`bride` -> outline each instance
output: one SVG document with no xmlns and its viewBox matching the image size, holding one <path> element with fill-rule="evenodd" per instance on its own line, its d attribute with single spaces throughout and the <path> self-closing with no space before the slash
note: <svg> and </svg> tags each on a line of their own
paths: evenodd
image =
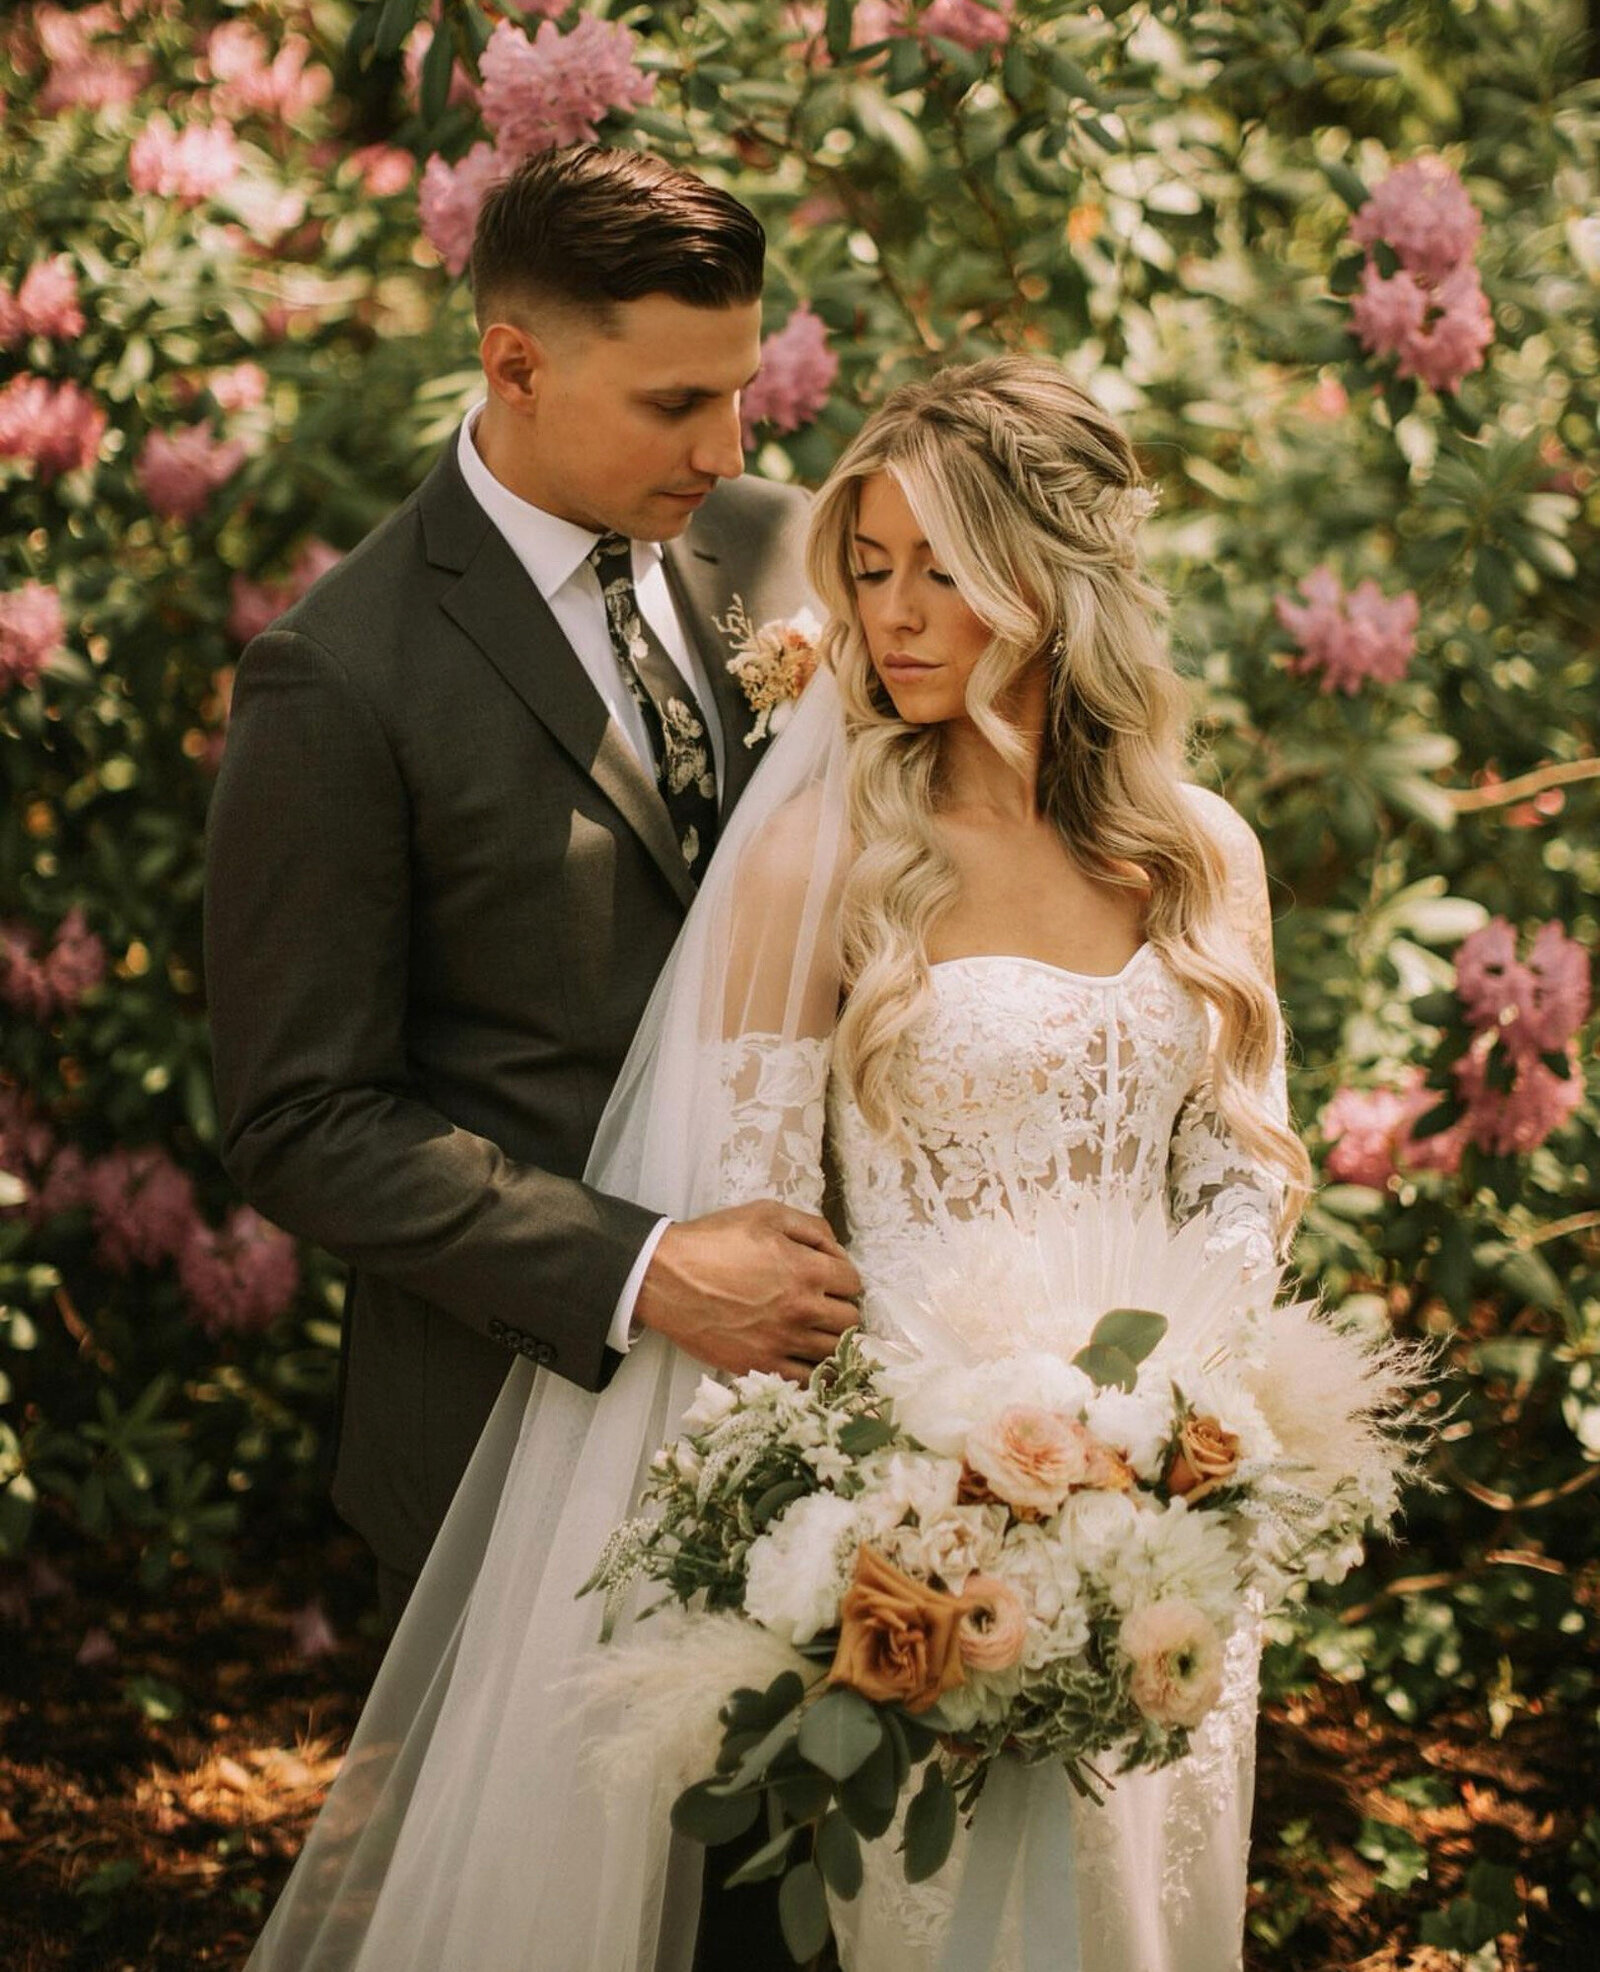
<svg viewBox="0 0 1600 1972">
<path fill-rule="evenodd" d="M 1307 1180 L 1305 1152 L 1287 1128 L 1264 877 L 1254 835 L 1222 800 L 1182 781 L 1182 691 L 1159 640 L 1160 596 L 1138 566 L 1137 528 L 1152 502 L 1125 434 L 1051 362 L 1002 356 L 899 390 L 868 421 L 817 498 L 808 572 L 828 615 L 822 663 L 728 828 L 608 1109 L 587 1174 L 592 1183 L 679 1217 L 766 1196 L 833 1216 L 865 1283 L 862 1322 L 870 1330 L 954 1225 L 979 1220 L 1028 1233 L 1041 1211 L 1162 1202 L 1174 1224 L 1208 1214 L 1208 1247 L 1270 1272 Z M 582 1695 L 582 1668 L 598 1649 L 599 1607 L 576 1594 L 694 1393 L 702 1368 L 648 1331 L 598 1398 L 522 1363 L 513 1369 L 378 1678 L 340 1777 L 251 1961 L 252 1972 L 687 1972 L 693 1954 L 701 1852 L 671 1834 L 666 1809 L 684 1774 L 595 1770 L 608 1715 Z M 1240 1962 L 1254 1729 L 1256 1639 L 1244 1629 L 1230 1643 L 1227 1693 L 1177 1766 L 1120 1780 L 1103 1807 L 1078 1804 L 1071 1827 L 1080 1891 L 1075 1937 L 1001 1936 L 994 1967 L 1096 1972 L 1228 1972 Z M 931 1881 L 908 1888 L 888 1841 L 873 1848 L 861 1896 L 833 1911 L 845 1972 L 938 1972 L 964 1844 Z"/>
</svg>

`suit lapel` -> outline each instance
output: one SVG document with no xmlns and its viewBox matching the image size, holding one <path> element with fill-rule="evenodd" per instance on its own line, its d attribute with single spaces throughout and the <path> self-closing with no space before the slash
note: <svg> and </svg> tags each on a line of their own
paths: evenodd
<svg viewBox="0 0 1600 1972">
<path fill-rule="evenodd" d="M 443 596 L 440 605 L 559 744 L 617 808 L 686 906 L 696 892 L 657 786 L 613 721 L 545 602 L 504 539 L 465 486 L 451 446 L 418 495 L 429 558 L 434 565 L 458 571 L 460 578 Z"/>
<path fill-rule="evenodd" d="M 744 743 L 753 718 L 739 686 L 727 667 L 732 648 L 724 634 L 716 628 L 716 618 L 724 616 L 732 603 L 721 555 L 713 540 L 680 538 L 664 544 L 664 563 L 669 587 L 683 625 L 697 647 L 719 717 L 724 740 L 724 767 L 721 815 L 724 822 L 749 779 L 759 755 Z"/>
</svg>

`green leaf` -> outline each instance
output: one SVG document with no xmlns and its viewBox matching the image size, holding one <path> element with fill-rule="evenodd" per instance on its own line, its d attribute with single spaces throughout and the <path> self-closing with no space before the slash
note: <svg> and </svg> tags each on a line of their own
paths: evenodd
<svg viewBox="0 0 1600 1972">
<path fill-rule="evenodd" d="M 1357 210 L 1368 201 L 1370 194 L 1368 187 L 1355 171 L 1341 161 L 1322 160 L 1320 167 L 1330 186 L 1352 211 Z"/>
<path fill-rule="evenodd" d="M 792 1772 L 774 1772 L 769 1777 L 767 1785 L 786 1814 L 796 1822 L 814 1821 L 826 1811 L 833 1797 L 834 1785 L 827 1777 L 811 1767 L 800 1767 Z"/>
<path fill-rule="evenodd" d="M 1435 1026 L 1449 1026 L 1461 1017 L 1461 1006 L 1456 994 L 1448 989 L 1437 989 L 1420 996 L 1410 1002 L 1410 1011 L 1415 1019 L 1425 1024 Z"/>
<path fill-rule="evenodd" d="M 1403 1893 L 1428 1874 L 1429 1862 L 1427 1849 L 1405 1829 L 1394 1824 L 1370 1818 L 1363 1820 L 1356 1844 L 1357 1852 L 1378 1867 L 1378 1884 L 1384 1889 Z"/>
<path fill-rule="evenodd" d="M 1420 1942 L 1447 1950 L 1475 1952 L 1503 1933 L 1518 1928 L 1522 1915 L 1522 1904 L 1517 1892 L 1515 1870 L 1479 1860 L 1467 1873 L 1466 1892 L 1441 1910 L 1427 1913 L 1421 1918 Z"/>
<path fill-rule="evenodd" d="M 797 1724 L 795 1714 L 793 1710 L 784 1715 L 744 1757 L 735 1773 L 728 1779 L 710 1783 L 728 1792 L 741 1791 L 763 1776 L 775 1758 L 793 1743 Z"/>
<path fill-rule="evenodd" d="M 855 1774 L 884 1741 L 883 1725 L 874 1707 L 858 1693 L 845 1686 L 836 1686 L 810 1707 L 801 1720 L 797 1741 L 799 1753 L 837 1783 Z"/>
<path fill-rule="evenodd" d="M 765 1880 L 781 1874 L 787 1863 L 794 1838 L 800 1831 L 798 1824 L 791 1824 L 781 1829 L 747 1858 L 725 1880 L 724 1887 L 729 1888 Z"/>
<path fill-rule="evenodd" d="M 840 1805 L 858 1832 L 868 1840 L 876 1839 L 886 1831 L 893 1819 L 899 1796 L 895 1773 L 893 1748 L 886 1741 L 840 1788 Z"/>
<path fill-rule="evenodd" d="M 828 53 L 836 63 L 849 53 L 852 37 L 854 7 L 853 0 L 827 0 L 825 22 L 825 40 Z"/>
<path fill-rule="evenodd" d="M 820 1824 L 815 1845 L 815 1858 L 827 1885 L 836 1895 L 848 1901 L 858 1895 L 863 1879 L 863 1866 L 859 1836 L 842 1810 L 833 1809 Z"/>
<path fill-rule="evenodd" d="M 785 1943 L 797 1964 L 806 1964 L 820 1952 L 828 1940 L 830 1929 L 823 1879 L 815 1864 L 809 1860 L 798 1865 L 785 1876 L 779 1891 L 779 1919 Z"/>
<path fill-rule="evenodd" d="M 148 1719 L 157 1722 L 166 1722 L 182 1717 L 187 1703 L 181 1690 L 150 1675 L 139 1675 L 126 1680 L 123 1687 L 125 1700 Z"/>
<path fill-rule="evenodd" d="M 811 1490 L 807 1481 L 800 1478 L 792 1478 L 777 1482 L 760 1495 L 751 1509 L 752 1520 L 757 1528 L 764 1527 L 788 1505 Z"/>
<path fill-rule="evenodd" d="M 375 53 L 382 59 L 389 59 L 397 54 L 415 22 L 420 0 L 384 0 L 374 38 Z"/>
<path fill-rule="evenodd" d="M 922 1787 L 911 1802 L 906 1815 L 904 1851 L 906 1880 L 911 1883 L 920 1882 L 935 1874 L 948 1857 L 954 1839 L 957 1817 L 956 1798 L 937 1763 L 931 1763 L 925 1773 Z"/>
<path fill-rule="evenodd" d="M 938 1742 L 938 1734 L 921 1720 L 912 1716 L 900 1709 L 896 1709 L 893 1716 L 903 1736 L 911 1763 L 915 1765 L 927 1757 Z"/>
<path fill-rule="evenodd" d="M 438 122 L 447 108 L 455 51 L 454 38 L 447 25 L 439 24 L 425 55 L 421 73 L 420 106 L 424 123 L 430 126 Z"/>
<path fill-rule="evenodd" d="M 1118 1350 L 1136 1363 L 1142 1362 L 1160 1342 L 1168 1327 L 1167 1318 L 1156 1312 L 1132 1308 L 1118 1308 L 1109 1311 L 1097 1322 L 1091 1336 L 1091 1346 L 1101 1346 Z"/>
<path fill-rule="evenodd" d="M 840 1448 L 851 1458 L 862 1458 L 890 1443 L 894 1436 L 893 1426 L 880 1418 L 863 1416 L 851 1419 L 839 1431 Z"/>
<path fill-rule="evenodd" d="M 1091 1343 L 1079 1351 L 1071 1361 L 1100 1388 L 1116 1388 L 1131 1392 L 1137 1380 L 1137 1364 L 1122 1351 Z"/>
<path fill-rule="evenodd" d="M 1367 50 L 1351 48 L 1339 48 L 1327 52 L 1323 57 L 1326 66 L 1338 73 L 1365 79 L 1391 79 L 1401 72 L 1392 60 Z"/>
<path fill-rule="evenodd" d="M 713 1791 L 710 1782 L 700 1782 L 679 1795 L 673 1805 L 670 1818 L 673 1828 L 693 1840 L 709 1845 L 727 1842 L 746 1832 L 756 1822 L 762 1802 L 758 1793 L 731 1795 Z"/>
</svg>

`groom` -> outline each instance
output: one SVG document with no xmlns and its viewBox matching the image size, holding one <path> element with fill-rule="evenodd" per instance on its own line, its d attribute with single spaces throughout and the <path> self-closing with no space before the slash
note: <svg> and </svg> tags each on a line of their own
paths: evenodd
<svg viewBox="0 0 1600 1972">
<path fill-rule="evenodd" d="M 739 597 L 755 624 L 799 609 L 804 498 L 795 490 L 741 479 L 740 394 L 758 367 L 763 234 L 753 215 L 724 193 L 652 157 L 591 147 L 532 158 L 485 200 L 471 259 L 486 395 L 418 492 L 245 652 L 209 824 L 206 961 L 225 1164 L 247 1197 L 274 1221 L 349 1263 L 334 1501 L 376 1552 L 385 1607 L 399 1614 L 515 1353 L 598 1391 L 642 1325 L 717 1368 L 803 1371 L 854 1321 L 857 1277 L 822 1220 L 769 1203 L 673 1225 L 580 1182 L 600 1113 L 717 837 L 758 758 L 717 619 Z"/>
</svg>

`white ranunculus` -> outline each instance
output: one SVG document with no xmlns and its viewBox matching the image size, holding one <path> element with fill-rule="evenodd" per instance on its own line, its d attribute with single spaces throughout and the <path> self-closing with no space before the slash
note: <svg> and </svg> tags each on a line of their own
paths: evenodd
<svg viewBox="0 0 1600 1972">
<path fill-rule="evenodd" d="M 1134 1541 L 1136 1523 L 1143 1515 L 1129 1494 L 1087 1489 L 1070 1496 L 1056 1521 L 1062 1541 L 1076 1566 L 1087 1574 L 1103 1574 L 1114 1558 Z"/>
<path fill-rule="evenodd" d="M 959 1460 L 896 1451 L 877 1454 L 862 1463 L 859 1469 L 864 1489 L 856 1502 L 864 1528 L 871 1534 L 885 1534 L 911 1514 L 921 1523 L 954 1509 L 960 1474 Z"/>
<path fill-rule="evenodd" d="M 1175 1425 L 1175 1406 L 1170 1385 L 1163 1377 L 1146 1376 L 1129 1392 L 1113 1389 L 1099 1390 L 1088 1402 L 1086 1422 L 1096 1436 L 1123 1453 L 1140 1479 L 1152 1483 L 1160 1477 L 1166 1449 Z"/>
<path fill-rule="evenodd" d="M 685 1434 L 694 1435 L 710 1429 L 734 1409 L 738 1401 L 734 1391 L 714 1377 L 704 1376 L 701 1380 L 691 1403 L 682 1415 L 681 1428 Z"/>
<path fill-rule="evenodd" d="M 839 1601 L 851 1578 L 860 1533 L 856 1503 L 827 1492 L 806 1496 L 787 1508 L 771 1528 L 753 1543 L 748 1553 L 745 1610 L 750 1617 L 790 1643 L 802 1646 L 837 1620 Z"/>
</svg>

